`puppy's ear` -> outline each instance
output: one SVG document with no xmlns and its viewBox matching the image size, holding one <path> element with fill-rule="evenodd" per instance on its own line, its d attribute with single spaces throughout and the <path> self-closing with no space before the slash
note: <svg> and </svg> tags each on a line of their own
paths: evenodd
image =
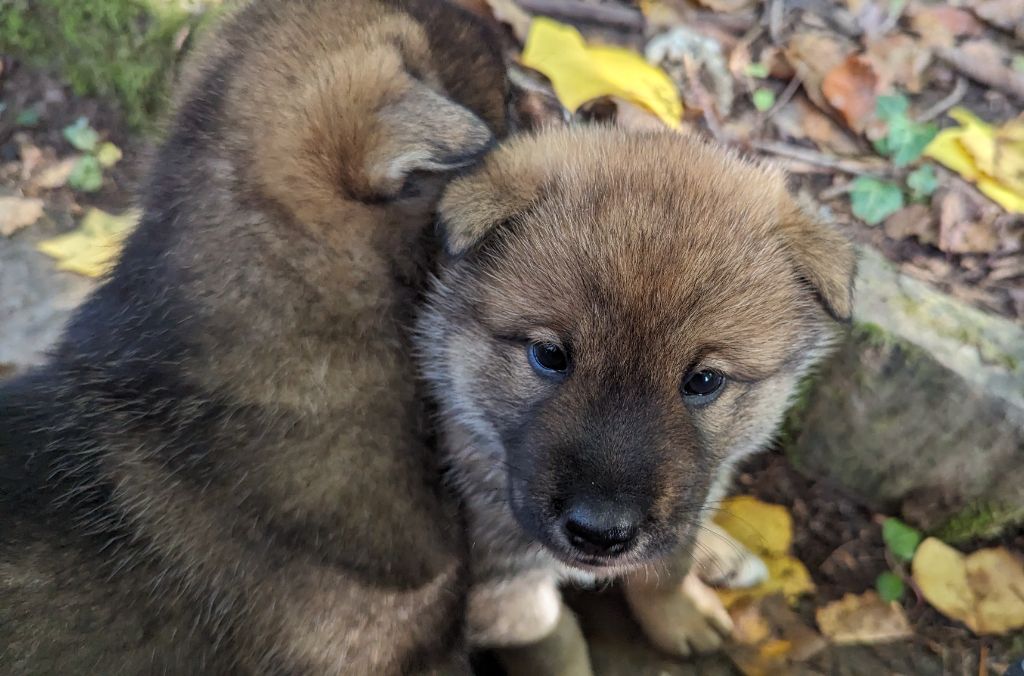
<svg viewBox="0 0 1024 676">
<path fill-rule="evenodd" d="M 790 252 L 798 272 L 815 290 L 827 312 L 839 322 L 851 321 L 853 309 L 853 283 L 856 270 L 856 254 L 852 243 L 832 225 L 814 215 L 810 208 L 796 204 L 787 196 L 780 227 L 786 247 Z"/>
<path fill-rule="evenodd" d="M 375 191 L 384 196 L 398 194 L 407 177 L 416 172 L 437 173 L 462 169 L 475 163 L 496 143 L 491 130 L 482 120 L 466 108 L 439 94 L 420 82 L 413 80 L 397 99 L 387 102 L 378 109 L 375 138 L 365 159 L 365 169 L 369 183 Z"/>
<path fill-rule="evenodd" d="M 507 146 L 489 156 L 480 168 L 450 183 L 443 196 L 438 209 L 439 224 L 443 232 L 446 251 L 453 256 L 462 256 L 483 241 L 488 235 L 530 209 L 542 196 L 548 173 L 545 152 L 523 153 L 509 150 Z"/>
<path fill-rule="evenodd" d="M 532 131 L 543 127 L 568 125 L 571 115 L 560 103 L 549 79 L 540 72 L 517 63 L 510 63 L 508 67 L 509 92 L 508 107 L 510 125 L 512 132 Z"/>
</svg>

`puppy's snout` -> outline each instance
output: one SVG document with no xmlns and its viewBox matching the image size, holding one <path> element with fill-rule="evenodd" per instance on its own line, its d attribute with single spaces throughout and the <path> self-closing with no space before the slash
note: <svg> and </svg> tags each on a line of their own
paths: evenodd
<svg viewBox="0 0 1024 676">
<path fill-rule="evenodd" d="M 564 529 L 568 540 L 574 547 L 588 555 L 614 555 L 622 553 L 629 549 L 637 535 L 643 516 L 642 512 L 637 508 L 605 501 L 584 499 L 573 502 L 563 516 Z"/>
</svg>

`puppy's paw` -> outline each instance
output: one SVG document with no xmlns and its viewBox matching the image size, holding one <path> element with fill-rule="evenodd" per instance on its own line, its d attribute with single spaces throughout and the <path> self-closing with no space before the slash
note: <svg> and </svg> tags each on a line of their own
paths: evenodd
<svg viewBox="0 0 1024 676">
<path fill-rule="evenodd" d="M 712 522 L 708 522 L 700 530 L 693 552 L 693 568 L 703 582 L 716 587 L 732 589 L 742 589 L 754 586 L 768 579 L 768 571 L 764 562 L 756 555 Z"/>
<path fill-rule="evenodd" d="M 680 583 L 665 587 L 628 582 L 625 586 L 625 594 L 634 616 L 648 637 L 659 649 L 674 655 L 682 656 L 716 651 L 733 631 L 733 623 L 717 595 L 699 579 L 696 573 L 690 571 Z"/>
</svg>

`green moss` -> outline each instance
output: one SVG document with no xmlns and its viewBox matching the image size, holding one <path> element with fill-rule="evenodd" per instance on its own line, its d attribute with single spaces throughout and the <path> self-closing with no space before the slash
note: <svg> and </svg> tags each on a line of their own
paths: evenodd
<svg viewBox="0 0 1024 676">
<path fill-rule="evenodd" d="M 1024 522 L 1024 506 L 1006 506 L 994 504 L 977 504 L 966 508 L 946 521 L 943 525 L 935 529 L 933 534 L 944 541 L 954 544 L 978 538 L 990 538 L 998 536 L 1009 526 Z"/>
<path fill-rule="evenodd" d="M 35 65 L 47 68 L 66 80 L 78 95 L 94 95 L 119 102 L 128 123 L 136 127 L 147 127 L 159 112 L 165 101 L 168 80 L 177 56 L 175 37 L 193 18 L 174 1 L 166 0 L 0 0 L 0 52 L 16 55 Z"/>
</svg>

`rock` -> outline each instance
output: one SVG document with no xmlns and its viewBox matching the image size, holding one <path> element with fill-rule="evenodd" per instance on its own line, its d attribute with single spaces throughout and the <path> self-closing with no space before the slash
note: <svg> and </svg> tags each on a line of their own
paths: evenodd
<svg viewBox="0 0 1024 676">
<path fill-rule="evenodd" d="M 834 480 L 879 511 L 901 513 L 909 521 L 953 543 L 976 536 L 994 536 L 1009 525 L 1024 522 L 1024 328 L 1007 319 L 984 313 L 898 272 L 875 251 L 864 248 L 857 277 L 857 297 L 853 329 L 801 399 L 788 436 L 787 453 L 801 470 Z"/>
</svg>

